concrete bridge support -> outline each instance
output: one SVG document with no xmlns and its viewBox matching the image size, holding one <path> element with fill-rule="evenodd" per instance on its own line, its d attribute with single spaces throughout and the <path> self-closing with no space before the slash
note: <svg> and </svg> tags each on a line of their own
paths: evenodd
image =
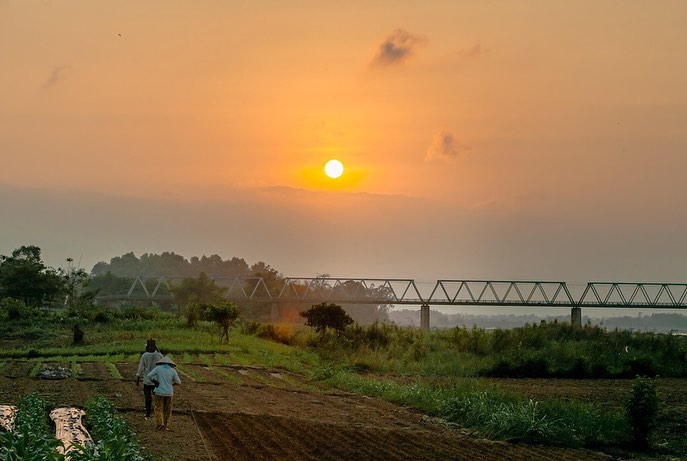
<svg viewBox="0 0 687 461">
<path fill-rule="evenodd" d="M 280 319 L 280 314 L 279 303 L 275 302 L 274 301 L 271 305 L 270 317 L 272 323 L 278 323 Z"/>
<path fill-rule="evenodd" d="M 574 327 L 581 327 L 582 323 L 582 311 L 580 307 L 573 307 L 571 310 L 571 325 Z"/>
<path fill-rule="evenodd" d="M 420 317 L 420 326 L 422 330 L 429 330 L 430 328 L 430 308 L 429 304 L 423 304 L 422 306 L 421 304 Z"/>
</svg>

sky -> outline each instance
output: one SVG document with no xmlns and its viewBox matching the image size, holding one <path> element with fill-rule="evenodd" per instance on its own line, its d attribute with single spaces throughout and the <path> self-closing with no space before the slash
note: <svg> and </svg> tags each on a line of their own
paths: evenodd
<svg viewBox="0 0 687 461">
<path fill-rule="evenodd" d="M 574 1 L 509 0 L 231 1 L 0 0 L 0 255 L 26 245 L 40 246 L 45 264 L 62 268 L 71 257 L 85 269 L 119 255 L 172 252 L 188 257 L 213 254 L 266 262 L 284 275 L 374 278 L 524 280 L 562 281 L 687 282 L 687 84 L 687 3 L 681 0 L 584 0 Z M 336 157 L 346 168 L 339 179 L 325 177 L 323 164 Z"/>
</svg>

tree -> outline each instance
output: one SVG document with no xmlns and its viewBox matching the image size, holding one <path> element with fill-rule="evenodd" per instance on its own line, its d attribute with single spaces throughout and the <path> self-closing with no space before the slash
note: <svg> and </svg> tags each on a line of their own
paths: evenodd
<svg viewBox="0 0 687 461">
<path fill-rule="evenodd" d="M 39 306 L 45 302 L 50 302 L 56 299 L 65 292 L 63 281 L 59 274 L 53 269 L 46 266 L 41 259 L 41 249 L 36 246 L 23 246 L 18 249 L 14 250 L 11 256 L 0 255 L 0 298 L 12 298 L 22 300 L 26 306 L 34 307 Z"/>
<path fill-rule="evenodd" d="M 225 288 L 217 286 L 214 281 L 201 271 L 199 278 L 186 278 L 177 286 L 172 286 L 171 290 L 174 296 L 177 305 L 183 307 L 185 312 L 187 323 L 189 326 L 193 326 L 199 320 L 202 315 L 203 306 L 221 302 L 224 300 L 223 295 Z"/>
<path fill-rule="evenodd" d="M 216 322 L 222 329 L 222 333 L 220 338 L 220 342 L 228 342 L 228 332 L 229 328 L 237 318 L 239 314 L 238 308 L 235 303 L 228 301 L 222 301 L 206 306 L 205 310 L 205 314 L 209 320 Z"/>
<path fill-rule="evenodd" d="M 353 323 L 353 320 L 341 306 L 331 303 L 324 302 L 313 306 L 309 309 L 299 314 L 307 320 L 306 325 L 314 328 L 322 337 L 325 335 L 327 328 L 333 329 L 339 335 L 349 325 Z"/>
<path fill-rule="evenodd" d="M 90 278 L 84 269 L 74 266 L 72 258 L 67 258 L 67 265 L 66 269 L 60 269 L 58 272 L 63 282 L 67 298 L 66 301 L 69 307 L 73 307 L 76 300 L 85 301 L 91 301 L 98 292 L 96 291 L 89 291 L 88 288 L 90 282 Z"/>
<path fill-rule="evenodd" d="M 177 304 L 185 305 L 192 301 L 202 304 L 210 304 L 223 300 L 223 294 L 226 289 L 217 285 L 206 273 L 201 272 L 198 278 L 184 278 L 179 285 L 172 286 L 171 290 L 174 295 Z"/>
<path fill-rule="evenodd" d="M 331 288 L 333 296 L 338 299 L 357 298 L 387 299 L 392 300 L 392 294 L 388 286 L 381 285 L 376 287 L 374 283 L 367 286 L 359 281 L 353 280 L 347 280 L 342 283 Z M 370 325 L 379 322 L 383 322 L 388 320 L 388 313 L 391 308 L 391 304 L 382 304 L 378 305 L 366 304 L 344 303 L 346 311 L 357 324 Z"/>
<path fill-rule="evenodd" d="M 260 296 L 272 295 L 277 297 L 283 288 L 283 278 L 279 272 L 264 262 L 261 261 L 254 264 L 250 267 L 249 274 L 253 279 L 246 280 L 243 287 L 245 293 Z M 244 314 L 251 318 L 269 320 L 271 315 L 271 302 L 249 301 L 243 304 Z"/>
</svg>

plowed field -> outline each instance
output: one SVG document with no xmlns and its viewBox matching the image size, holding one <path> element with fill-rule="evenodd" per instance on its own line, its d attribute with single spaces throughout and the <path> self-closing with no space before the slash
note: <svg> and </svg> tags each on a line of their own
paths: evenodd
<svg viewBox="0 0 687 461">
<path fill-rule="evenodd" d="M 44 396 L 51 406 L 73 405 L 80 406 L 97 394 L 107 397 L 133 426 L 146 450 L 160 460 L 381 460 L 609 460 L 613 458 L 598 452 L 511 444 L 480 439 L 464 431 L 400 406 L 364 396 L 317 388 L 297 375 L 269 369 L 222 365 L 202 366 L 200 361 L 178 365 L 183 384 L 176 388 L 171 432 L 155 432 L 155 421 L 143 419 L 143 390 L 133 382 L 137 363 L 116 363 L 116 368 L 123 378 L 119 379 L 102 363 L 81 363 L 79 376 L 60 380 L 42 380 L 29 377 L 32 362 L 5 362 L 0 369 L 0 403 L 16 403 L 21 396 L 34 391 Z M 591 388 L 590 392 L 602 400 L 603 389 Z M 556 383 L 555 391 L 564 394 L 565 383 Z M 579 386 L 572 386 L 573 392 L 579 392 Z M 530 383 L 528 389 L 537 388 Z"/>
</svg>

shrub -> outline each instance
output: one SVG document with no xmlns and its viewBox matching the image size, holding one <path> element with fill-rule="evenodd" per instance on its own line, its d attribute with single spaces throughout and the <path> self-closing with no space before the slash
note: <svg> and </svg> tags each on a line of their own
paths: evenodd
<svg viewBox="0 0 687 461">
<path fill-rule="evenodd" d="M 652 429 L 655 427 L 659 403 L 656 391 L 655 381 L 638 376 L 633 383 L 632 394 L 626 403 L 626 410 L 632 431 L 633 439 L 636 446 L 641 449 L 647 450 L 650 444 L 649 440 Z"/>
<path fill-rule="evenodd" d="M 288 345 L 293 344 L 295 337 L 292 327 L 285 325 L 260 324 L 255 331 L 255 335 L 260 338 L 266 339 Z"/>
<path fill-rule="evenodd" d="M 544 358 L 536 357 L 527 357 L 523 359 L 501 359 L 497 361 L 495 365 L 481 372 L 482 376 L 501 377 L 526 378 L 539 378 L 549 376 L 548 364 Z"/>
<path fill-rule="evenodd" d="M 201 312 L 202 310 L 200 305 L 196 301 L 192 301 L 187 303 L 184 309 L 184 317 L 186 318 L 186 322 L 187 326 L 191 327 L 195 326 L 202 317 Z"/>
</svg>

